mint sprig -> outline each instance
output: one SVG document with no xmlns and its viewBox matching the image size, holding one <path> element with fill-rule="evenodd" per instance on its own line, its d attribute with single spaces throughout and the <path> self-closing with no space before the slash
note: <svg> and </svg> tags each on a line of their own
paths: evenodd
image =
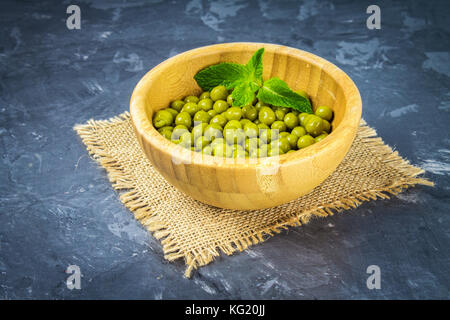
<svg viewBox="0 0 450 320">
<path fill-rule="evenodd" d="M 250 86 L 254 85 L 255 86 L 261 86 L 262 84 L 262 80 L 263 68 L 262 59 L 264 52 L 265 48 L 260 48 L 262 49 L 257 50 L 248 62 L 245 67 L 246 67 L 248 74 L 247 80 L 248 80 Z"/>
<path fill-rule="evenodd" d="M 312 109 L 309 100 L 292 91 L 284 81 L 276 77 L 274 77 L 264 82 L 263 86 L 258 90 L 257 98 L 263 101 L 268 104 L 285 107 L 291 108 L 301 112 L 312 113 Z"/>
<path fill-rule="evenodd" d="M 194 78 L 198 84 L 203 90 L 208 91 L 216 86 L 220 85 L 224 85 L 227 89 L 231 89 L 240 84 L 245 77 L 248 72 L 244 65 L 233 63 L 221 63 L 206 68 L 197 73 Z"/>
<path fill-rule="evenodd" d="M 262 76 L 263 70 L 262 58 L 264 53 L 264 47 L 255 52 L 246 65 L 231 63 L 221 63 L 206 68 L 198 72 L 194 77 L 199 86 L 204 90 L 208 91 L 219 85 L 223 85 L 228 89 L 234 89 L 232 93 L 233 102 L 233 106 L 245 106 L 251 104 L 255 97 L 264 102 L 270 104 L 277 106 L 291 108 L 301 112 L 312 113 L 312 108 L 309 100 L 291 90 L 287 84 L 282 80 L 278 78 L 272 78 L 263 82 Z"/>
</svg>

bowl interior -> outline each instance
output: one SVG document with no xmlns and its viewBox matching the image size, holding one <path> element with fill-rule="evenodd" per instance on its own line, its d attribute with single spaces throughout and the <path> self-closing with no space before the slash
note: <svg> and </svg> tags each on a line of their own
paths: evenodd
<svg viewBox="0 0 450 320">
<path fill-rule="evenodd" d="M 171 101 L 182 98 L 187 95 L 198 94 L 202 91 L 192 77 L 200 70 L 208 66 L 222 62 L 231 62 L 245 64 L 257 49 L 264 46 L 265 52 L 263 59 L 263 79 L 268 79 L 272 77 L 278 77 L 284 80 L 294 90 L 300 89 L 306 91 L 310 96 L 314 109 L 321 105 L 326 105 L 334 111 L 334 118 L 332 122 L 333 131 L 338 127 L 344 116 L 347 102 L 343 87 L 344 84 L 339 81 L 341 77 L 336 71 L 337 67 L 323 59 L 303 51 L 285 47 L 276 46 L 272 47 L 265 44 L 254 44 L 243 46 L 222 46 L 220 52 L 195 49 L 184 53 L 182 59 L 169 59 L 164 64 L 164 69 L 159 66 L 152 70 L 152 85 L 148 87 L 145 100 L 147 116 L 150 122 L 154 113 L 159 110 L 168 107 Z"/>
</svg>

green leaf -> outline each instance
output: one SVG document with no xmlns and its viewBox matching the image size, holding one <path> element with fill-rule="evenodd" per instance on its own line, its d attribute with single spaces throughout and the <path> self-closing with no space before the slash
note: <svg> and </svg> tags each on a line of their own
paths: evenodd
<svg viewBox="0 0 450 320">
<path fill-rule="evenodd" d="M 208 91 L 215 87 L 219 85 L 223 85 L 229 89 L 236 87 L 248 78 L 248 71 L 244 65 L 233 63 L 221 63 L 206 68 L 197 73 L 194 77 L 197 83 L 203 90 Z"/>
<path fill-rule="evenodd" d="M 242 83 L 242 84 L 238 86 L 233 90 L 232 94 L 233 102 L 233 106 L 245 106 L 251 104 L 255 97 L 255 90 L 247 83 Z"/>
<path fill-rule="evenodd" d="M 265 50 L 264 48 L 260 48 L 260 49 L 256 51 L 246 65 L 250 78 L 248 80 L 256 82 L 257 85 L 261 86 L 262 84 L 262 79 L 263 69 L 262 58 Z"/>
<path fill-rule="evenodd" d="M 265 81 L 263 85 L 258 92 L 257 97 L 265 103 L 277 106 L 284 107 L 292 108 L 300 112 L 312 113 L 312 108 L 309 100 L 303 97 L 291 90 L 287 84 L 282 80 L 276 77 Z"/>
<path fill-rule="evenodd" d="M 264 53 L 264 48 L 261 48 L 254 53 L 252 57 L 245 66 L 247 72 L 245 79 L 242 79 L 242 81 L 234 90 L 232 94 L 233 100 L 233 106 L 244 106 L 252 103 L 255 97 L 255 92 L 257 92 L 262 84 L 262 71 L 263 73 L 262 57 Z"/>
<path fill-rule="evenodd" d="M 246 65 L 244 65 L 233 63 L 222 63 L 208 67 L 202 70 L 195 75 L 194 78 L 198 84 L 203 90 L 208 91 L 219 85 L 223 85 L 228 89 L 236 88 L 233 92 L 233 105 L 243 106 L 248 104 L 251 96 L 252 96 L 250 103 L 254 98 L 254 93 L 259 89 L 262 84 L 262 76 L 263 70 L 262 59 L 264 52 L 264 47 L 255 52 Z"/>
</svg>

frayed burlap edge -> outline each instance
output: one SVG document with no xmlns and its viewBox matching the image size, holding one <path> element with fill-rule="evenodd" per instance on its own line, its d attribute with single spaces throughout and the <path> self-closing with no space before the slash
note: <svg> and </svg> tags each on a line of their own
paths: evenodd
<svg viewBox="0 0 450 320">
<path fill-rule="evenodd" d="M 433 182 L 419 177 L 425 171 L 412 165 L 389 146 L 384 143 L 381 138 L 376 136 L 376 131 L 367 125 L 365 121 L 361 120 L 358 136 L 373 153 L 379 157 L 381 162 L 393 167 L 403 174 L 403 178 L 390 185 L 383 188 L 360 193 L 355 193 L 332 203 L 323 205 L 310 210 L 287 215 L 263 230 L 250 234 L 242 235 L 241 239 L 230 241 L 223 245 L 185 252 L 180 249 L 165 225 L 145 202 L 144 198 L 135 187 L 133 179 L 126 171 L 105 149 L 95 131 L 102 127 L 108 127 L 129 120 L 130 114 L 126 112 L 120 115 L 107 120 L 95 121 L 91 119 L 86 124 L 74 126 L 74 130 L 78 133 L 90 154 L 107 171 L 109 179 L 114 189 L 119 190 L 128 190 L 119 197 L 124 205 L 132 211 L 135 217 L 139 221 L 151 232 L 156 239 L 161 240 L 165 259 L 172 261 L 180 258 L 184 258 L 187 268 L 184 275 L 189 278 L 193 270 L 210 263 L 216 257 L 220 256 L 220 252 L 230 255 L 238 251 L 242 251 L 253 245 L 263 242 L 269 237 L 293 226 L 299 226 L 307 223 L 313 217 L 325 217 L 341 211 L 357 207 L 365 201 L 380 199 L 389 199 L 391 195 L 395 195 L 408 188 L 417 184 L 433 186 Z"/>
</svg>

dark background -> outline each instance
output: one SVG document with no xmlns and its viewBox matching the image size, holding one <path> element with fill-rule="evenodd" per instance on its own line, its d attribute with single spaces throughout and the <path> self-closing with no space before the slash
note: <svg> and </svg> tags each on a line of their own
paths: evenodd
<svg viewBox="0 0 450 320">
<path fill-rule="evenodd" d="M 304 299 L 406 299 L 449 298 L 450 270 L 449 212 L 450 206 L 450 68 L 449 1 L 278 1 L 273 0 L 247 1 L 232 0 L 213 2 L 200 0 L 182 1 L 2 1 L 0 7 L 0 299 L 35 298 L 132 298 L 155 299 L 187 298 Z M 195 273 L 191 280 L 184 279 L 184 261 L 172 263 L 164 260 L 160 244 L 138 223 L 121 203 L 102 169 L 89 156 L 72 127 L 91 118 L 105 119 L 126 111 L 133 87 L 148 70 L 173 55 L 204 45 L 235 41 L 252 41 L 276 43 L 306 50 L 328 59 L 348 73 L 360 90 L 363 101 L 363 116 L 385 141 L 413 163 L 427 170 L 426 177 L 436 182 L 434 188 L 419 186 L 391 199 L 366 203 L 358 208 L 287 231 L 240 254 L 222 257 Z M 69 291 L 65 285 L 67 265 L 79 265 L 83 274 L 80 290 Z M 72 3 L 81 7 L 81 30 L 68 30 L 66 9 Z M 368 30 L 366 9 L 372 3 L 381 7 L 381 30 Z M 368 290 L 366 267 L 377 264 L 381 269 L 381 290 Z"/>
</svg>

